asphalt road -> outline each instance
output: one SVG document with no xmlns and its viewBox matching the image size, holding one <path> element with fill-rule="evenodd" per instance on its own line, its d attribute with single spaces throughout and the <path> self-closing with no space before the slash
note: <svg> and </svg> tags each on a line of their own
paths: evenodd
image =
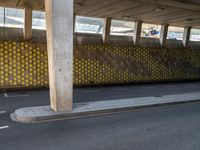
<svg viewBox="0 0 200 150">
<path fill-rule="evenodd" d="M 49 95 L 48 91 L 29 91 L 25 92 L 16 92 L 0 93 L 0 150 L 200 150 L 200 103 L 190 104 L 168 108 L 142 110 L 134 112 L 129 112 L 97 117 L 72 120 L 65 120 L 47 123 L 31 124 L 23 124 L 12 122 L 9 117 L 10 113 L 14 112 L 15 109 L 28 106 L 32 106 L 45 105 L 49 103 Z M 103 88 L 83 88 L 75 89 L 74 94 L 74 102 L 80 102 L 98 100 L 105 100 L 121 98 L 152 96 L 156 96 L 192 92 L 199 92 L 200 88 L 200 83 L 180 83 L 178 84 L 143 85 L 137 86 L 126 86 Z"/>
</svg>

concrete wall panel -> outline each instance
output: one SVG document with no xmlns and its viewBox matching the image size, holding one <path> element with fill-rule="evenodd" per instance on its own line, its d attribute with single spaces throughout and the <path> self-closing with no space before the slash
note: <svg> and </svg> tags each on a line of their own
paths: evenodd
<svg viewBox="0 0 200 150">
<path fill-rule="evenodd" d="M 74 44 L 74 85 L 84 85 L 105 84 L 126 83 L 149 82 L 175 81 L 180 80 L 198 80 L 200 77 L 200 52 L 198 49 L 170 48 L 150 48 L 121 45 L 87 44 Z M 48 64 L 46 43 L 25 42 L 7 41 L 0 41 L 0 87 L 1 89 L 22 87 L 27 88 L 48 87 Z"/>
</svg>

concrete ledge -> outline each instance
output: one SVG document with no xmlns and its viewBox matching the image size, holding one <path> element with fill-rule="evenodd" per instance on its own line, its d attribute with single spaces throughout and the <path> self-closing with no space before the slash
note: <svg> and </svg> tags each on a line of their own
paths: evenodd
<svg viewBox="0 0 200 150">
<path fill-rule="evenodd" d="M 148 108 L 152 108 L 157 107 L 174 105 L 187 103 L 196 102 L 200 102 L 200 93 L 188 93 L 188 94 L 166 95 L 167 96 L 157 97 L 144 97 L 138 98 L 122 99 L 116 100 L 102 101 L 90 102 L 80 103 L 76 103 L 74 104 L 74 108 L 72 112 L 55 112 L 51 110 L 50 106 L 29 107 L 16 110 L 12 115 L 11 113 L 11 119 L 18 122 L 25 123 L 33 123 L 50 121 L 64 119 L 69 119 L 85 117 L 109 114 L 120 111 L 134 110 Z"/>
</svg>

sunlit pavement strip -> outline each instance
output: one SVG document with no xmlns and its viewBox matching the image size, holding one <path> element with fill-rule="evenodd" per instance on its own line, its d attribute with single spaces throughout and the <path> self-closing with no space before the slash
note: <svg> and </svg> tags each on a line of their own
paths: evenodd
<svg viewBox="0 0 200 150">
<path fill-rule="evenodd" d="M 17 95 L 9 95 L 6 93 L 4 93 L 4 97 L 6 98 L 10 98 L 21 97 L 26 97 L 31 96 L 29 94 L 19 95 L 21 94 Z"/>
<path fill-rule="evenodd" d="M 2 126 L 1 128 L 0 126 L 0 130 L 5 129 L 10 127 L 8 126 Z"/>
</svg>

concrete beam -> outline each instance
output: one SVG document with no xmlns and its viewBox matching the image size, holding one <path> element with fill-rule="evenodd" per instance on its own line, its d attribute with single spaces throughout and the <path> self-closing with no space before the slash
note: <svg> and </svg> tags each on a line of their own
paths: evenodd
<svg viewBox="0 0 200 150">
<path fill-rule="evenodd" d="M 190 0 L 186 2 L 178 0 L 147 0 L 149 1 L 145 0 L 137 0 L 140 2 L 144 2 L 142 3 L 149 4 L 147 3 L 157 5 L 163 5 L 168 7 L 172 7 L 186 10 L 196 11 L 199 12 L 200 8 L 200 2 L 197 0 Z"/>
<path fill-rule="evenodd" d="M 104 20 L 104 24 L 103 37 L 103 42 L 107 44 L 108 43 L 109 43 L 110 38 L 110 34 L 111 26 L 112 18 L 107 18 Z"/>
<path fill-rule="evenodd" d="M 63 112 L 68 112 L 72 111 L 73 99 L 73 21 L 73 6 L 74 0 L 45 0 L 45 4 L 47 23 L 47 40 L 48 54 L 49 72 L 49 76 L 51 107 L 54 111 Z"/>
<path fill-rule="evenodd" d="M 136 23 L 135 21 L 134 31 L 133 40 L 135 45 L 139 45 L 140 44 L 140 40 L 142 27 L 142 21 L 137 21 Z"/>
<path fill-rule="evenodd" d="M 183 41 L 183 46 L 186 47 L 188 46 L 190 38 L 191 31 L 191 27 L 185 27 L 184 30 L 183 36 L 183 40 L 182 43 Z"/>
<path fill-rule="evenodd" d="M 167 24 L 165 24 L 161 26 L 160 37 L 160 43 L 161 47 L 166 47 L 167 36 L 168 32 L 168 26 L 170 25 Z"/>
<path fill-rule="evenodd" d="M 31 40 L 32 38 L 32 8 L 30 7 L 25 7 L 24 10 L 24 25 L 23 32 L 23 36 L 25 40 Z"/>
</svg>

